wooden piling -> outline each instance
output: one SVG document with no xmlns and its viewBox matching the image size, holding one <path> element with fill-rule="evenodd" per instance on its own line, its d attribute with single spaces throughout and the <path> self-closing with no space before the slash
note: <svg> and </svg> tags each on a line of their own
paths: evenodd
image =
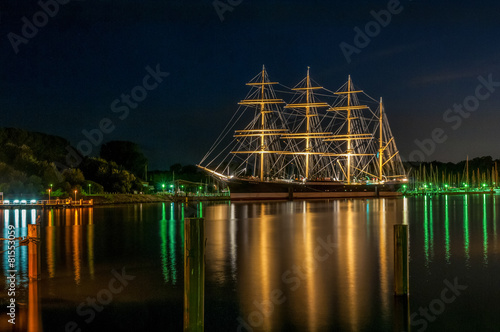
<svg viewBox="0 0 500 332">
<path fill-rule="evenodd" d="M 29 241 L 28 246 L 28 265 L 29 279 L 39 280 L 40 276 L 40 257 L 39 252 L 40 250 L 39 245 L 40 231 L 39 233 L 40 228 L 38 224 L 28 224 L 28 237 Z"/>
<path fill-rule="evenodd" d="M 184 254 L 184 331 L 204 331 L 204 308 L 205 264 L 205 245 L 204 218 L 186 218 L 184 222 L 185 245 Z"/>
<path fill-rule="evenodd" d="M 398 332 L 403 331 L 410 331 L 410 315 L 409 296 L 394 296 L 394 326 L 393 330 Z"/>
<path fill-rule="evenodd" d="M 408 238 L 408 225 L 396 224 L 394 227 L 394 283 L 395 295 L 409 295 L 409 261 L 408 257 L 409 253 L 408 247 L 409 243 Z"/>
<path fill-rule="evenodd" d="M 28 315 L 27 332 L 37 332 L 42 331 L 41 310 L 41 306 L 39 298 L 39 281 L 35 279 L 29 281 L 28 292 Z"/>
</svg>

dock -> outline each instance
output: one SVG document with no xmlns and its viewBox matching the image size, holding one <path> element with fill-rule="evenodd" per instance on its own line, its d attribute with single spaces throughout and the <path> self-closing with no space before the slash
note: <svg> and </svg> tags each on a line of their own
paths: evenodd
<svg viewBox="0 0 500 332">
<path fill-rule="evenodd" d="M 81 200 L 63 199 L 57 199 L 53 200 L 4 200 L 0 201 L 0 209 L 29 209 L 62 208 L 85 207 L 90 207 L 94 205 L 93 199 L 87 200 L 79 199 Z"/>
</svg>

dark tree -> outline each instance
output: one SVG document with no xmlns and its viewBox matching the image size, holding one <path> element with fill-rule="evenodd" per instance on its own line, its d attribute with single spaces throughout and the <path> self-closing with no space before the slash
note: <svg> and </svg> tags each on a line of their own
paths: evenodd
<svg viewBox="0 0 500 332">
<path fill-rule="evenodd" d="M 137 176 L 137 177 L 144 178 L 145 171 L 145 167 L 147 163 L 147 159 L 142 152 L 139 146 L 135 143 L 127 141 L 111 141 L 101 146 L 100 157 L 109 161 L 114 161 L 118 165 L 131 172 Z"/>
</svg>

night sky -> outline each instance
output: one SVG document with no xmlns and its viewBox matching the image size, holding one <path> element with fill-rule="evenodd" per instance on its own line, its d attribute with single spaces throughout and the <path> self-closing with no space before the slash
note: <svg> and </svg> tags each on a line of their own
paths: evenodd
<svg viewBox="0 0 500 332">
<path fill-rule="evenodd" d="M 129 140 L 139 144 L 150 161 L 150 169 L 165 169 L 174 163 L 193 164 L 201 160 L 248 91 L 246 84 L 265 64 L 271 79 L 292 87 L 304 77 L 309 65 L 314 80 L 334 91 L 345 82 L 350 74 L 355 84 L 374 98 L 383 97 L 388 118 L 402 158 L 455 161 L 486 155 L 500 158 L 500 28 L 499 20 L 500 4 L 496 1 L 439 1 L 286 1 L 220 0 L 218 13 L 212 1 L 128 0 L 60 0 L 57 11 L 52 0 L 46 1 L 50 16 L 43 14 L 38 1 L 2 0 L 0 4 L 0 126 L 22 128 L 66 137 L 75 147 L 86 138 L 84 133 L 103 125 L 102 141 Z M 95 143 L 85 145 L 92 155 L 99 154 L 100 138 L 94 135 Z M 133 91 L 143 101 L 123 100 Z M 367 31 L 372 37 L 355 39 L 358 31 Z M 341 44 L 352 50 L 348 62 L 341 48 Z M 157 78 L 143 79 L 155 70 Z M 378 12 L 384 27 L 374 19 Z M 415 140 L 427 142 L 422 149 Z M 28 28 L 35 21 L 38 31 Z M 429 144 L 437 127 L 434 143 Z"/>
</svg>

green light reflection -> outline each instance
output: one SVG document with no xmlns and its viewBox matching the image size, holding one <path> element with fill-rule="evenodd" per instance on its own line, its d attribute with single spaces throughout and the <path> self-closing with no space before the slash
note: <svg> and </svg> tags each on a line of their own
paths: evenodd
<svg viewBox="0 0 500 332">
<path fill-rule="evenodd" d="M 161 258 L 162 272 L 165 283 L 171 281 L 175 285 L 177 281 L 176 258 L 176 251 L 175 253 L 176 245 L 175 213 L 174 208 L 175 204 L 170 202 L 170 218 L 171 219 L 167 220 L 166 215 L 166 204 L 162 202 L 162 218 L 160 221 L 161 252 Z"/>
<path fill-rule="evenodd" d="M 177 280 L 176 261 L 175 248 L 176 250 L 176 239 L 175 224 L 174 203 L 170 203 L 170 208 L 169 231 L 169 245 L 170 259 L 172 271 L 172 280 L 174 285 L 175 285 Z"/>
<path fill-rule="evenodd" d="M 486 194 L 484 194 L 483 197 L 483 262 L 486 266 L 488 263 L 488 242 L 487 225 L 487 221 L 486 200 Z"/>
<path fill-rule="evenodd" d="M 449 212 L 448 199 L 448 195 L 445 195 L 445 257 L 447 264 L 449 264 L 451 255 L 450 252 L 450 243 L 449 222 Z"/>
<path fill-rule="evenodd" d="M 435 259 L 434 258 L 434 250 L 433 246 L 434 242 L 433 237 L 433 209 L 432 198 L 430 201 L 430 202 L 429 221 L 430 219 L 430 244 L 431 260 Z"/>
<path fill-rule="evenodd" d="M 466 259 L 466 264 L 468 265 L 470 257 L 469 250 L 469 229 L 468 222 L 469 224 L 468 211 L 468 195 L 464 195 L 464 243 L 464 247 Z"/>
<path fill-rule="evenodd" d="M 426 265 L 428 265 L 429 259 L 429 227 L 428 222 L 429 224 L 428 217 L 428 204 L 427 199 L 428 199 L 427 195 L 425 195 L 424 206 L 424 248 L 426 260 Z"/>
<path fill-rule="evenodd" d="M 496 212 L 497 208 L 496 199 L 497 201 L 497 196 L 494 195 L 493 198 L 492 206 L 493 214 L 493 230 L 495 246 L 496 248 L 497 240 L 497 233 L 496 229 L 497 217 Z"/>
<path fill-rule="evenodd" d="M 167 251 L 166 226 L 166 214 L 165 203 L 162 203 L 162 218 L 160 221 L 160 225 L 161 247 L 161 258 L 162 272 L 164 279 L 165 282 L 169 282 L 169 272 L 168 270 Z"/>
</svg>

